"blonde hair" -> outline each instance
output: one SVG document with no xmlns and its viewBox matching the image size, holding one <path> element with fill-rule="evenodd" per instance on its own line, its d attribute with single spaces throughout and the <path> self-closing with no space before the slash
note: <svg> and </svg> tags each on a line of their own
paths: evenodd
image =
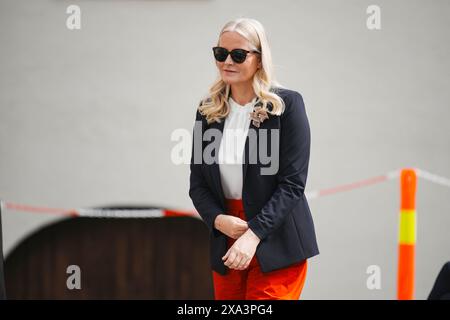
<svg viewBox="0 0 450 320">
<path fill-rule="evenodd" d="M 247 18 L 238 18 L 225 24 L 220 33 L 219 38 L 225 32 L 233 31 L 238 33 L 249 41 L 249 43 L 253 50 L 258 50 L 261 54 L 261 67 L 254 73 L 252 85 L 259 104 L 270 114 L 275 115 L 280 115 L 285 108 L 283 100 L 275 93 L 277 87 L 283 87 L 274 77 L 271 53 L 265 31 L 261 23 L 255 19 Z M 230 94 L 230 85 L 224 82 L 219 73 L 218 77 L 209 89 L 208 95 L 201 100 L 198 109 L 202 115 L 206 117 L 208 124 L 212 122 L 220 122 L 230 113 L 230 107 L 228 103 L 228 99 Z M 217 45 L 220 44 L 218 39 Z"/>
</svg>

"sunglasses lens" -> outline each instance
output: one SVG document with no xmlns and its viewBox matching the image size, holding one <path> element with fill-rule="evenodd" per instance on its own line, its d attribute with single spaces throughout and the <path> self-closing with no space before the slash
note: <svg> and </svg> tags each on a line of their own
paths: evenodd
<svg viewBox="0 0 450 320">
<path fill-rule="evenodd" d="M 247 52 L 245 50 L 241 49 L 235 49 L 230 52 L 225 48 L 221 47 L 214 47 L 213 50 L 214 56 L 216 60 L 220 62 L 224 62 L 227 58 L 229 53 L 230 54 L 233 61 L 237 63 L 243 63 L 245 60 L 247 56 Z"/>
<path fill-rule="evenodd" d="M 231 56 L 233 60 L 237 63 L 242 63 L 245 61 L 247 54 L 247 52 L 243 50 L 240 49 L 236 49 L 231 51 Z"/>
<path fill-rule="evenodd" d="M 226 59 L 228 55 L 228 50 L 227 50 L 224 48 L 218 47 L 214 47 L 213 50 L 214 56 L 216 60 L 220 62 L 224 62 Z"/>
</svg>

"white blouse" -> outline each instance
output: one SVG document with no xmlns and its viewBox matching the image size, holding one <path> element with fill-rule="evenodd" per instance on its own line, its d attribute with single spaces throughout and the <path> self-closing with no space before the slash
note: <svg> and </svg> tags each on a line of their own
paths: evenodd
<svg viewBox="0 0 450 320">
<path fill-rule="evenodd" d="M 219 150 L 219 165 L 222 188 L 226 199 L 241 199 L 243 183 L 242 168 L 245 144 L 250 124 L 250 114 L 257 99 L 257 96 L 250 102 L 244 105 L 241 105 L 234 101 L 230 96 L 228 100 L 231 110 L 225 120 L 223 132 Z"/>
</svg>

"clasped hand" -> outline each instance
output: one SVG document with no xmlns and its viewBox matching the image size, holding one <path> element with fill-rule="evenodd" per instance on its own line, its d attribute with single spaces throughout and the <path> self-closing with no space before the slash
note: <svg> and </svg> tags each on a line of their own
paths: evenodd
<svg viewBox="0 0 450 320">
<path fill-rule="evenodd" d="M 245 270 L 249 265 L 255 253 L 260 240 L 252 230 L 248 228 L 247 222 L 237 217 L 221 214 L 216 217 L 215 224 L 215 228 L 233 239 L 237 239 L 222 258 L 226 266 L 232 269 L 241 270 Z"/>
</svg>

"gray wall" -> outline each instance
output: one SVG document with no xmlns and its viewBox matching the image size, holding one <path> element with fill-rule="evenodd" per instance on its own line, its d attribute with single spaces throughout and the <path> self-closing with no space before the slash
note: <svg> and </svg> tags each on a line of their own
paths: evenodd
<svg viewBox="0 0 450 320">
<path fill-rule="evenodd" d="M 450 1 L 419 1 L 235 1 L 46 1 L 0 0 L 0 198 L 7 201 L 65 208 L 118 203 L 154 204 L 183 209 L 193 209 L 188 193 L 189 165 L 175 165 L 169 160 L 173 143 L 170 134 L 177 128 L 192 129 L 196 105 L 216 75 L 211 49 L 223 24 L 234 17 L 247 16 L 260 20 L 268 31 L 278 78 L 285 86 L 303 93 L 312 131 L 312 146 L 307 190 L 322 189 L 384 173 L 402 167 L 416 167 L 450 177 L 450 134 L 448 129 L 450 90 L 449 53 Z M 311 200 L 321 254 L 309 261 L 308 277 L 303 294 L 304 299 L 396 299 L 397 231 L 399 204 L 399 184 L 397 179 L 382 184 Z M 425 299 L 442 264 L 450 258 L 450 202 L 450 189 L 420 180 L 417 199 L 418 227 L 416 270 L 416 298 Z M 49 215 L 10 211 L 3 215 L 4 244 L 6 253 L 27 233 L 57 218 Z M 67 5 L 80 4 L 82 12 L 82 30 L 70 32 L 65 25 Z M 382 30 L 371 31 L 366 28 L 366 7 L 374 3 L 381 7 Z M 368 290 L 366 268 L 373 264 L 380 265 L 382 273 L 382 290 Z"/>
</svg>

